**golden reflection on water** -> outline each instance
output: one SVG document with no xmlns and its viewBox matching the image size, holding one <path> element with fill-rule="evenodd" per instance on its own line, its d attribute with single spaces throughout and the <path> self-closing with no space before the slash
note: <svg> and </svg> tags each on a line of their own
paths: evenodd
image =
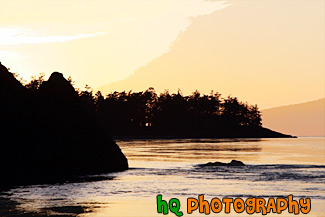
<svg viewBox="0 0 325 217">
<path fill-rule="evenodd" d="M 225 139 L 217 140 L 211 139 L 197 140 L 158 140 L 116 141 L 129 160 L 130 170 L 118 173 L 108 174 L 107 179 L 91 181 L 83 183 L 74 183 L 63 185 L 37 186 L 13 190 L 13 195 L 27 201 L 21 205 L 25 210 L 46 207 L 61 206 L 67 208 L 75 209 L 81 206 L 91 212 L 76 215 L 87 217 L 165 216 L 156 212 L 156 195 L 161 193 L 166 201 L 174 197 L 180 199 L 184 216 L 206 216 L 196 211 L 192 214 L 186 214 L 186 197 L 196 197 L 200 194 L 204 194 L 206 199 L 228 197 L 247 197 L 254 196 L 269 197 L 294 195 L 296 199 L 308 197 L 312 197 L 312 211 L 307 215 L 316 217 L 325 216 L 325 200 L 320 198 L 325 198 L 325 188 L 324 183 L 319 181 L 325 179 L 308 179 L 309 176 L 314 176 L 318 174 L 324 174 L 324 168 L 315 166 L 308 167 L 308 165 L 325 165 L 325 138 L 306 138 L 292 139 L 241 139 L 233 140 Z M 196 165 L 214 161 L 229 162 L 233 159 L 239 160 L 250 166 L 241 169 L 237 168 L 215 169 L 200 169 Z M 210 216 L 251 216 L 245 213 L 237 214 L 232 210 L 230 214 L 221 213 L 217 214 L 211 213 Z M 291 166 L 286 168 L 275 166 L 280 164 L 303 165 L 299 167 Z M 294 216 L 284 211 L 281 215 L 275 214 L 269 214 L 266 216 Z M 176 216 L 172 212 L 167 216 Z M 260 213 L 252 216 L 262 216 Z"/>
<path fill-rule="evenodd" d="M 325 165 L 325 137 L 320 137 L 316 138 L 310 137 L 301 137 L 303 138 L 287 139 L 238 139 L 230 140 L 232 139 L 209 140 L 205 139 L 185 140 L 157 140 L 119 141 L 117 142 L 129 160 L 130 162 L 135 161 L 170 161 L 179 162 L 206 163 L 209 161 L 228 161 L 233 159 L 240 160 L 246 163 L 253 164 L 310 164 Z"/>
<path fill-rule="evenodd" d="M 190 163 L 194 164 L 212 162 L 216 161 L 227 162 L 233 159 L 240 160 L 248 164 L 302 164 L 325 165 L 325 142 L 324 138 L 300 138 L 298 139 L 278 139 L 244 140 L 220 140 L 214 141 L 210 140 L 180 141 L 131 141 L 119 141 L 118 143 L 129 160 L 130 167 L 150 168 L 152 166 L 158 166 L 153 162 L 162 161 L 161 168 L 167 167 L 175 164 L 181 167 Z M 225 194 L 234 195 L 238 194 L 263 195 L 284 195 L 294 194 L 301 191 L 302 185 L 284 181 L 269 183 L 254 183 L 243 180 L 232 180 L 226 179 L 210 180 L 190 179 L 182 177 L 171 177 L 167 175 L 165 176 L 135 176 L 125 177 L 127 182 L 144 182 L 150 180 L 149 183 L 153 181 L 159 185 L 174 185 L 174 189 L 179 189 L 184 188 L 184 192 L 192 192 L 192 197 L 196 197 L 200 194 L 205 194 L 207 199 L 211 199 Z M 156 195 L 154 194 L 149 197 L 147 196 L 118 198 L 110 205 L 97 210 L 93 213 L 81 215 L 84 216 L 93 216 L 97 217 L 110 216 L 165 216 L 162 214 L 158 214 L 156 210 Z M 180 192 L 171 192 L 160 192 L 166 200 L 175 197 L 179 198 L 181 202 L 181 210 L 185 216 L 205 216 L 197 211 L 192 214 L 186 214 L 186 200 L 187 196 L 180 195 Z M 313 211 L 307 215 L 317 217 L 324 216 L 325 212 L 325 202 L 321 200 L 312 200 Z M 245 213 L 237 214 L 233 209 L 229 215 L 222 212 L 218 214 L 211 213 L 210 216 L 251 216 Z M 287 191 L 278 192 L 277 185 L 290 185 Z M 285 210 L 281 215 L 277 214 L 268 214 L 268 216 L 292 216 Z M 172 212 L 167 216 L 176 216 Z M 253 216 L 263 216 L 260 214 L 255 214 Z M 194 186 L 201 186 L 200 190 Z M 308 183 L 305 183 L 305 187 L 308 188 Z M 320 188 L 325 184 L 320 183 Z M 308 192 L 306 196 L 312 193 Z"/>
</svg>

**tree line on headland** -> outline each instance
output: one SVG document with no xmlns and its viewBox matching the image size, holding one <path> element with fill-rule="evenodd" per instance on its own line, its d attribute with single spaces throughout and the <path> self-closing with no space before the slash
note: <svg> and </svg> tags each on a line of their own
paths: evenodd
<svg viewBox="0 0 325 217">
<path fill-rule="evenodd" d="M 197 90 L 188 96 L 184 96 L 180 90 L 176 93 L 170 93 L 166 90 L 158 95 L 153 87 L 141 92 L 124 91 L 122 92 L 112 92 L 105 96 L 99 91 L 94 94 L 91 88 L 87 84 L 84 90 L 77 89 L 78 96 L 82 106 L 85 110 L 95 118 L 100 126 L 105 129 L 115 138 L 167 138 L 212 137 L 216 138 L 229 137 L 276 137 L 281 135 L 262 128 L 262 122 L 261 113 L 256 105 L 251 105 L 239 101 L 237 97 L 229 96 L 223 99 L 218 92 L 211 91 L 210 95 L 202 94 Z M 44 76 L 40 74 L 39 78 L 33 77 L 31 81 L 24 86 L 32 92 L 36 92 L 44 81 Z M 73 85 L 72 79 L 69 76 L 68 81 Z"/>
</svg>

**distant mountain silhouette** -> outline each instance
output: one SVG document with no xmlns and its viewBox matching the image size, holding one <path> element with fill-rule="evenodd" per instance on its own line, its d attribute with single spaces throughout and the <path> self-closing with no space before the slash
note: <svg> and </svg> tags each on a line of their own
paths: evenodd
<svg viewBox="0 0 325 217">
<path fill-rule="evenodd" d="M 7 68 L 0 64 L 0 99 L 1 103 L 0 112 L 0 170 L 1 176 L 6 178 L 1 179 L 0 184 L 22 184 L 46 182 L 52 182 L 76 175 L 93 174 L 125 170 L 128 166 L 127 159 L 116 144 L 108 134 L 107 131 L 99 126 L 95 117 L 84 108 L 78 94 L 70 83 L 65 79 L 61 73 L 54 72 L 47 81 L 42 82 L 38 89 L 34 90 L 26 88 L 17 81 Z"/>
<path fill-rule="evenodd" d="M 297 104 L 266 109 L 262 111 L 263 122 L 263 126 L 286 133 L 299 136 L 325 136 L 325 98 L 318 100 Z"/>
<path fill-rule="evenodd" d="M 276 105 L 292 104 L 310 96 L 321 98 L 324 94 L 324 53 L 324 34 L 319 34 L 319 29 L 323 29 L 324 23 L 322 17 L 324 13 L 324 4 L 319 1 L 309 4 L 302 1 L 295 1 L 294 8 L 291 1 L 268 1 L 267 7 L 259 1 L 228 0 L 230 6 L 212 13 L 194 18 L 188 28 L 180 34 L 171 46 L 169 51 L 145 64 L 128 77 L 122 80 L 113 82 L 98 88 L 104 94 L 115 91 L 132 90 L 136 92 L 144 90 L 149 87 L 154 87 L 158 93 L 167 89 L 171 92 L 176 92 L 179 87 L 185 95 L 192 94 L 193 87 L 207 94 L 212 90 L 217 90 L 226 95 L 231 94 L 252 103 L 256 103 L 261 107 L 268 107 Z M 306 17 L 301 15 L 308 12 L 310 16 Z M 303 82 L 305 88 L 300 88 Z M 297 22 L 301 25 L 292 25 Z"/>
</svg>

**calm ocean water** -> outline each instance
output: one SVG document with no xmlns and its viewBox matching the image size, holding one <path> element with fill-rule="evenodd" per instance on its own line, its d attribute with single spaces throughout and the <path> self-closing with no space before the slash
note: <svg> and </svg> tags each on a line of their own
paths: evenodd
<svg viewBox="0 0 325 217">
<path fill-rule="evenodd" d="M 311 197 L 311 212 L 305 216 L 325 216 L 325 137 L 311 138 L 306 137 L 293 139 L 203 139 L 157 140 L 116 141 L 129 160 L 130 170 L 122 172 L 83 177 L 83 181 L 63 183 L 51 185 L 38 185 L 18 187 L 2 192 L 0 199 L 0 216 L 57 215 L 80 216 L 165 216 L 156 212 L 156 195 L 161 194 L 166 201 L 172 198 L 179 198 L 184 216 L 206 216 L 195 211 L 191 214 L 186 214 L 186 197 L 196 197 L 200 194 L 205 194 L 205 199 L 229 197 L 240 197 L 244 198 L 253 197 L 285 197 L 291 194 L 297 199 Z M 242 167 L 198 167 L 199 164 L 218 161 L 228 163 L 233 159 L 242 161 L 248 166 Z M 211 213 L 210 216 L 250 216 L 245 213 L 237 214 L 232 210 L 230 214 L 221 213 L 217 214 Z M 295 216 L 284 211 L 280 216 Z M 167 216 L 176 216 L 172 212 Z M 260 213 L 252 216 L 262 216 Z"/>
</svg>

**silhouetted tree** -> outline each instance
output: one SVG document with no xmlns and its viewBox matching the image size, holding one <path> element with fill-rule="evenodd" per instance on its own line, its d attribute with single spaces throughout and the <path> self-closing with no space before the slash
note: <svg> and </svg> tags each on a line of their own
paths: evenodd
<svg viewBox="0 0 325 217">
<path fill-rule="evenodd" d="M 210 95 L 202 94 L 196 89 L 190 96 L 183 96 L 180 89 L 175 93 L 171 94 L 167 89 L 158 96 L 152 87 L 142 92 L 123 91 L 121 92 L 113 92 L 104 97 L 100 91 L 95 94 L 87 84 L 84 90 L 77 90 L 79 100 L 83 109 L 96 118 L 103 128 L 107 130 L 113 135 L 121 136 L 152 135 L 166 134 L 171 135 L 200 134 L 205 131 L 207 135 L 212 135 L 220 133 L 241 127 L 261 127 L 261 114 L 256 105 L 252 106 L 242 102 L 236 97 L 229 96 L 221 100 L 221 94 L 217 92 L 211 91 Z M 31 81 L 25 85 L 28 89 L 35 91 L 39 89 L 44 80 L 44 75 L 40 74 L 39 78 L 33 77 Z M 73 82 L 70 76 L 68 81 L 72 86 Z"/>
<path fill-rule="evenodd" d="M 40 87 L 44 81 L 45 74 L 44 73 L 40 73 L 38 77 L 32 76 L 31 81 L 25 85 L 26 88 L 33 92 L 36 92 Z"/>
<path fill-rule="evenodd" d="M 84 109 L 91 113 L 94 113 L 96 110 L 96 101 L 94 95 L 93 97 L 93 92 L 91 88 L 87 85 L 85 86 L 85 90 L 79 92 L 79 97 L 82 105 Z"/>
<path fill-rule="evenodd" d="M 253 105 L 255 106 L 251 106 L 249 107 L 248 116 L 249 120 L 249 124 L 253 126 L 262 126 L 262 122 L 261 113 L 259 110 L 257 105 Z"/>
</svg>

